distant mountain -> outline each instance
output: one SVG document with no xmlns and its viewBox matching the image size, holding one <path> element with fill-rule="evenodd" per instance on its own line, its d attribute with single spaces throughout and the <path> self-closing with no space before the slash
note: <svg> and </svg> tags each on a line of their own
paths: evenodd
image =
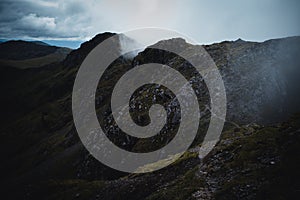
<svg viewBox="0 0 300 200">
<path fill-rule="evenodd" d="M 39 41 L 23 41 L 21 40 L 15 41 L 7 41 L 0 44 L 0 64 L 2 65 L 15 67 L 20 68 L 31 68 L 38 67 L 49 64 L 53 62 L 59 62 L 63 60 L 71 50 L 67 48 L 63 48 L 54 46 L 51 46 L 46 43 Z"/>
<path fill-rule="evenodd" d="M 8 41 L 1 44 L 0 45 L 0 59 L 17 60 L 21 60 L 35 58 L 48 55 L 49 54 L 54 53 L 58 48 L 59 47 L 45 45 L 41 45 L 40 42 L 31 42 L 19 40 L 17 41 L 11 40 L 13 41 Z"/>
<path fill-rule="evenodd" d="M 50 45 L 44 42 L 40 41 L 29 41 L 36 44 L 47 46 L 51 46 Z"/>
<path fill-rule="evenodd" d="M 168 123 L 164 130 L 168 134 L 161 134 L 150 139 L 138 139 L 125 134 L 118 128 L 111 115 L 110 106 L 111 93 L 115 84 L 124 73 L 139 64 L 150 63 L 155 61 L 172 67 L 184 75 L 198 92 L 199 104 L 202 112 L 198 134 L 190 149 L 177 161 L 168 167 L 152 173 L 142 174 L 132 174 L 122 173 L 101 164 L 85 149 L 79 139 L 73 122 L 71 104 L 73 84 L 80 65 L 91 50 L 105 39 L 114 35 L 114 33 L 106 33 L 98 35 L 91 40 L 82 44 L 80 48 L 71 52 L 61 62 L 53 62 L 38 68 L 22 69 L 0 64 L 0 89 L 2 93 L 0 100 L 0 153 L 2 160 L 0 168 L 2 195 L 8 199 L 104 199 L 185 199 L 297 199 L 300 195 L 299 173 L 300 161 L 298 154 L 300 145 L 299 91 L 300 53 L 299 49 L 300 37 L 296 37 L 271 40 L 262 43 L 242 41 L 229 41 L 203 46 L 214 60 L 222 75 L 227 92 L 227 119 L 219 142 L 209 155 L 200 160 L 197 155 L 211 116 L 208 92 L 202 78 L 193 69 L 189 63 L 170 53 L 154 49 L 156 45 L 180 45 L 189 49 L 200 47 L 186 43 L 183 39 L 174 39 L 161 41 L 147 48 L 132 59 L 121 57 L 111 64 L 99 82 L 95 100 L 95 106 L 100 125 L 107 131 L 107 137 L 115 144 L 124 149 L 134 152 L 140 152 L 152 150 L 164 145 L 172 139 L 180 121 L 176 114 L 177 110 L 172 93 L 161 86 L 148 86 L 134 93 L 129 103 L 132 107 L 132 119 L 140 124 L 149 122 L 147 105 L 163 102 L 168 109 Z M 10 54 L 0 52 L 4 58 L 15 58 L 21 61 L 51 55 L 57 47 L 15 41 L 7 44 Z M 36 49 L 23 54 L 15 45 L 23 49 Z M 13 53 L 13 48 L 21 54 Z M 145 168 L 159 163 L 153 163 Z"/>
</svg>

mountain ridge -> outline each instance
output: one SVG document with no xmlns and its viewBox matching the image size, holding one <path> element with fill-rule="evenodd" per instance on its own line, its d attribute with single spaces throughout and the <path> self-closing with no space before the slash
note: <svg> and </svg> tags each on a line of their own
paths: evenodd
<svg viewBox="0 0 300 200">
<path fill-rule="evenodd" d="M 291 198 L 298 194 L 299 160 L 299 116 L 289 117 L 298 110 L 297 101 L 291 105 L 288 116 L 273 121 L 271 125 L 252 121 L 253 117 L 259 118 L 259 97 L 267 97 L 268 104 L 273 104 L 270 99 L 274 93 L 276 99 L 296 100 L 295 92 L 299 91 L 297 78 L 299 66 L 298 42 L 283 39 L 264 43 L 226 42 L 204 47 L 215 61 L 223 77 L 226 89 L 229 93 L 228 104 L 231 113 L 238 116 L 231 116 L 225 124 L 221 139 L 211 153 L 200 161 L 198 152 L 210 115 L 207 109 L 203 114 L 199 132 L 193 145 L 178 161 L 164 169 L 149 174 L 124 174 L 105 166 L 90 155 L 80 142 L 72 118 L 71 97 L 74 80 L 81 63 L 87 54 L 99 43 L 114 34 L 107 33 L 83 44 L 79 49 L 71 52 L 62 62 L 52 63 L 40 68 L 20 69 L 1 66 L 1 89 L 5 94 L 0 103 L 3 112 L 1 122 L 1 156 L 4 161 L 1 167 L 1 185 L 4 190 L 4 194 L 11 198 L 15 196 L 27 199 L 58 199 L 62 198 L 71 199 L 175 199 L 263 199 L 267 195 L 273 197 Z M 133 59 L 120 58 L 113 63 L 103 78 L 97 89 L 95 104 L 101 125 L 109 132 L 109 137 L 115 144 L 133 151 L 138 151 L 143 148 L 149 149 L 161 145 L 160 140 L 146 141 L 122 140 L 123 135 L 116 129 L 109 113 L 105 112 L 109 107 L 109 91 L 121 75 L 138 64 L 150 62 L 156 59 L 180 70 L 190 76 L 192 72 L 189 64 L 166 52 L 158 52 L 152 49 L 146 49 Z M 283 79 L 270 69 L 290 69 L 281 74 L 289 78 L 287 95 L 280 96 L 282 91 L 274 83 Z M 137 108 L 144 103 L 143 99 L 147 94 L 149 87 L 133 95 L 133 99 L 130 103 Z M 201 76 L 192 77 L 191 82 L 195 85 L 199 84 L 200 94 L 207 98 L 208 92 L 203 88 Z M 148 119 L 143 117 L 147 110 L 143 110 L 131 116 L 141 123 Z M 159 97 L 162 87 L 157 90 L 150 93 L 163 100 L 167 97 Z M 201 106 L 210 106 L 205 98 L 200 100 Z M 175 114 L 170 117 L 176 126 L 178 119 Z M 262 72 L 270 72 L 269 76 Z M 270 90 L 270 94 L 263 95 Z M 241 119 L 244 115 L 248 118 Z"/>
</svg>

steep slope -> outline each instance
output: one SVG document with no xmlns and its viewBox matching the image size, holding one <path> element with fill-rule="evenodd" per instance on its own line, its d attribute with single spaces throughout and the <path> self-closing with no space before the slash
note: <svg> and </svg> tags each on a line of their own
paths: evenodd
<svg viewBox="0 0 300 200">
<path fill-rule="evenodd" d="M 285 38 L 287 39 L 270 40 L 262 43 L 246 42 L 241 40 L 234 42 L 224 42 L 220 44 L 216 44 L 205 47 L 220 68 L 224 83 L 226 88 L 228 107 L 228 119 L 245 123 L 253 122 L 264 123 L 274 123 L 288 118 L 293 112 L 299 112 L 300 108 L 298 104 L 300 100 L 298 78 L 300 74 L 300 66 L 299 62 L 300 50 L 300 37 Z"/>
</svg>

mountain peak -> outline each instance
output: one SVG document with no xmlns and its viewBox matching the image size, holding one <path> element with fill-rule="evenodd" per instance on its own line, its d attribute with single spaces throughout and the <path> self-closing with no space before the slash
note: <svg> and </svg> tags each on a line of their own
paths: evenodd
<svg viewBox="0 0 300 200">
<path fill-rule="evenodd" d="M 239 38 L 233 42 L 238 43 L 242 43 L 246 42 L 246 41 L 240 38 Z"/>
<path fill-rule="evenodd" d="M 63 62 L 64 66 L 70 67 L 75 66 L 79 66 L 90 51 L 106 39 L 115 35 L 116 35 L 116 33 L 104 32 L 105 33 L 98 34 L 90 40 L 81 44 L 80 48 L 77 49 L 72 51 L 66 58 Z"/>
<path fill-rule="evenodd" d="M 90 48 L 92 46 L 94 47 L 106 39 L 115 35 L 116 35 L 116 33 L 106 32 L 98 34 L 95 36 L 90 40 L 81 44 L 80 48 Z"/>
</svg>

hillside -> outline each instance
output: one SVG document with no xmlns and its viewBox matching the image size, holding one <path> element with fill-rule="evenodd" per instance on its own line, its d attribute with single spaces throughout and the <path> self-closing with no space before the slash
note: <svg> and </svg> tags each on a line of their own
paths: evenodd
<svg viewBox="0 0 300 200">
<path fill-rule="evenodd" d="M 300 163 L 298 155 L 300 144 L 299 88 L 300 62 L 300 37 L 287 38 L 272 40 L 261 43 L 242 41 L 228 41 L 204 46 L 216 63 L 223 78 L 227 94 L 228 109 L 227 120 L 220 140 L 211 153 L 203 159 L 199 159 L 198 152 L 210 118 L 208 92 L 201 76 L 195 73 L 189 63 L 168 52 L 162 52 L 154 49 L 155 45 L 170 45 L 179 38 L 159 42 L 141 52 L 134 58 L 121 57 L 114 62 L 100 80 L 95 101 L 99 122 L 107 131 L 107 136 L 117 145 L 127 150 L 141 152 L 156 149 L 167 143 L 174 135 L 179 120 L 176 116 L 176 105 L 170 106 L 171 113 L 168 117 L 169 125 L 163 130 L 169 133 L 147 140 L 128 137 L 118 129 L 110 114 L 110 94 L 115 84 L 124 73 L 137 65 L 154 61 L 169 65 L 178 70 L 191 80 L 192 85 L 201 92 L 198 93 L 200 108 L 204 111 L 197 137 L 189 150 L 178 160 L 168 167 L 152 173 L 142 174 L 132 174 L 122 173 L 105 166 L 92 157 L 79 140 L 73 121 L 71 107 L 71 96 L 74 80 L 79 67 L 85 57 L 95 46 L 115 33 L 104 33 L 96 36 L 91 40 L 82 44 L 80 48 L 69 53 L 63 61 L 48 64 L 42 67 L 26 69 L 14 68 L 0 63 L 0 89 L 5 94 L 0 103 L 2 112 L 1 117 L 1 140 L 0 151 L 3 161 L 1 168 L 1 183 L 2 193 L 9 198 L 32 199 L 168 199 L 292 199 L 300 195 L 299 169 Z M 162 102 L 166 102 L 166 108 L 174 97 L 166 88 L 150 85 L 134 94 L 130 104 L 137 108 L 141 105 L 144 109 L 132 111 L 132 118 L 138 123 L 143 124 L 148 122 L 146 105 Z M 53 54 L 57 49 L 39 44 L 38 51 L 15 54 L 1 53 L 4 59 L 13 59 L 17 62 Z M 157 99 L 151 102 L 145 100 L 147 92 Z M 189 48 L 199 48 L 181 40 L 181 44 Z"/>
</svg>

